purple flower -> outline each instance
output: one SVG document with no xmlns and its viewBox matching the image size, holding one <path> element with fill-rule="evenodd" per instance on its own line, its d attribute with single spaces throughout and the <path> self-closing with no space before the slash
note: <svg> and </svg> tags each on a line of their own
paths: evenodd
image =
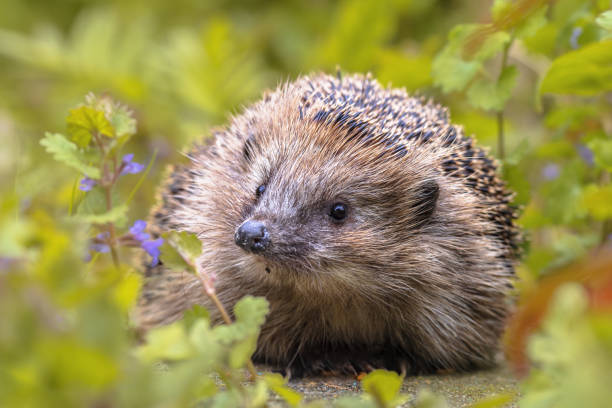
<svg viewBox="0 0 612 408">
<path fill-rule="evenodd" d="M 93 241 L 89 246 L 89 250 L 83 258 L 84 262 L 90 262 L 92 258 L 92 252 L 105 253 L 110 252 L 110 247 L 107 242 L 111 234 L 107 231 L 100 233 L 95 237 Z"/>
<path fill-rule="evenodd" d="M 132 161 L 134 157 L 134 154 L 127 154 L 122 157 L 123 168 L 120 173 L 121 175 L 128 174 L 135 174 L 139 173 L 144 170 L 144 165 Z"/>
<path fill-rule="evenodd" d="M 94 243 L 90 245 L 90 250 L 96 252 L 103 253 L 107 253 L 111 250 L 110 249 L 109 245 L 101 243 Z"/>
<path fill-rule="evenodd" d="M 96 236 L 96 241 L 91 244 L 90 246 L 90 250 L 96 252 L 102 253 L 106 253 L 110 252 L 110 247 L 107 243 L 108 240 L 111 234 L 107 231 L 101 233 Z"/>
<path fill-rule="evenodd" d="M 594 154 L 592 150 L 588 147 L 584 145 L 578 143 L 577 147 L 578 153 L 581 158 L 590 166 L 593 166 L 594 162 Z"/>
<path fill-rule="evenodd" d="M 146 221 L 140 220 L 136 220 L 133 225 L 129 230 L 129 231 L 134 237 L 134 238 L 142 243 L 144 241 L 150 238 L 150 235 L 144 231 L 147 225 Z"/>
<path fill-rule="evenodd" d="M 578 40 L 581 35 L 583 31 L 582 27 L 575 27 L 572 32 L 569 42 L 571 47 L 575 49 L 579 48 Z"/>
<path fill-rule="evenodd" d="M 82 191 L 87 192 L 91 190 L 97 183 L 97 181 L 87 177 L 83 177 L 85 178 L 81 179 L 80 184 L 78 188 Z"/>
<path fill-rule="evenodd" d="M 163 238 L 159 238 L 154 240 L 149 240 L 142 242 L 141 247 L 152 257 L 152 261 L 151 266 L 155 266 L 159 263 L 159 259 L 160 253 L 159 247 L 163 244 L 164 240 Z"/>
<path fill-rule="evenodd" d="M 545 180 L 550 181 L 554 180 L 558 178 L 560 174 L 560 168 L 558 164 L 552 163 L 548 163 L 542 170 L 541 172 L 542 176 Z"/>
</svg>

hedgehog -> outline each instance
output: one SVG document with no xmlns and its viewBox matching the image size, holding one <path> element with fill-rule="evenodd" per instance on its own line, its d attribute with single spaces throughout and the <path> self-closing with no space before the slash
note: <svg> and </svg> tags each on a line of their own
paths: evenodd
<svg viewBox="0 0 612 408">
<path fill-rule="evenodd" d="M 458 126 L 450 123 L 448 110 L 422 97 L 410 97 L 405 90 L 381 86 L 371 75 L 312 74 L 280 86 L 233 118 L 227 126 L 214 130 L 206 142 L 195 145 L 188 155 L 190 163 L 174 167 L 161 191 L 159 203 L 150 215 L 154 234 L 172 230 L 193 232 L 202 241 L 204 252 L 198 260 L 202 270 L 215 276 L 217 295 L 228 311 L 245 295 L 263 296 L 269 301 L 270 311 L 261 329 L 253 359 L 295 377 L 331 373 L 351 375 L 380 368 L 411 374 L 469 370 L 495 365 L 504 324 L 511 308 L 514 268 L 519 256 L 520 233 L 515 225 L 516 209 L 511 203 L 513 196 L 497 173 L 497 162 Z M 144 330 L 180 319 L 184 312 L 196 304 L 207 307 L 215 324 L 222 320 L 193 275 L 167 269 L 163 263 L 145 270 L 145 282 L 135 315 L 137 323 Z"/>
</svg>

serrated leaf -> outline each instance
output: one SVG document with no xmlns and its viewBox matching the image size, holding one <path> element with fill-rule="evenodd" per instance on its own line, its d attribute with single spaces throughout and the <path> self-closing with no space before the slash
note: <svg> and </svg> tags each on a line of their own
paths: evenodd
<svg viewBox="0 0 612 408">
<path fill-rule="evenodd" d="M 162 233 L 162 237 L 164 237 L 164 242 L 160 248 L 161 253 L 160 258 L 166 267 L 176 271 L 182 271 L 189 272 L 195 274 L 196 270 L 186 261 L 178 250 L 172 245 L 169 242 Z"/>
<path fill-rule="evenodd" d="M 269 406 L 268 401 L 269 394 L 267 384 L 263 381 L 257 381 L 255 384 L 247 388 L 246 387 L 247 396 L 246 398 L 249 402 L 249 406 L 255 408 L 264 408 Z"/>
<path fill-rule="evenodd" d="M 164 263 L 173 270 L 188 271 L 192 273 L 197 273 L 194 267 L 196 265 L 197 259 L 201 254 L 202 250 L 202 243 L 194 234 L 184 231 L 171 231 L 161 234 L 164 239 L 164 243 L 161 248 L 161 257 Z"/>
<path fill-rule="evenodd" d="M 480 24 L 457 25 L 450 33 L 447 44 L 434 60 L 432 66 L 432 74 L 435 84 L 442 87 L 444 92 L 461 91 L 471 82 L 482 67 L 483 62 L 500 52 L 510 39 L 510 35 L 502 31 L 490 33 L 485 32 L 487 26 Z M 483 31 L 484 40 L 479 39 L 479 31 Z M 476 48 L 472 50 L 467 50 L 468 46 Z"/>
<path fill-rule="evenodd" d="M 196 321 L 201 320 L 208 322 L 210 321 L 209 313 L 207 309 L 200 305 L 196 304 L 189 309 L 184 312 L 183 317 L 181 321 L 184 323 L 185 327 L 189 330 L 193 325 Z"/>
<path fill-rule="evenodd" d="M 164 234 L 164 238 L 182 254 L 191 260 L 195 261 L 202 253 L 202 243 L 195 234 L 184 231 L 172 231 Z"/>
<path fill-rule="evenodd" d="M 190 343 L 198 353 L 199 356 L 205 358 L 210 365 L 217 364 L 219 359 L 226 353 L 221 351 L 221 345 L 217 338 L 213 333 L 208 319 L 197 318 L 189 330 L 188 336 Z"/>
<path fill-rule="evenodd" d="M 223 344 L 231 344 L 246 341 L 252 343 L 242 344 L 243 350 L 248 347 L 252 348 L 251 354 L 254 350 L 256 340 L 261 326 L 264 322 L 269 309 L 268 303 L 266 299 L 261 297 L 245 296 L 237 302 L 234 308 L 235 322 L 230 325 L 223 325 L 215 327 L 213 330 Z"/>
<path fill-rule="evenodd" d="M 449 39 L 446 45 L 442 50 L 435 58 L 432 64 L 432 76 L 436 85 L 441 86 L 444 93 L 463 90 L 478 72 L 482 65 L 479 61 L 465 61 L 462 57 L 463 47 L 467 38 L 481 26 L 478 25 L 458 25 L 449 34 Z"/>
<path fill-rule="evenodd" d="M 484 41 L 475 54 L 474 53 L 473 59 L 483 62 L 488 59 L 493 57 L 503 50 L 504 46 L 510 41 L 510 35 L 506 32 L 502 31 L 498 31 L 491 34 L 487 35 Z"/>
<path fill-rule="evenodd" d="M 497 82 L 493 82 L 485 78 L 481 78 L 473 83 L 470 87 L 467 94 L 470 102 L 474 107 L 488 110 L 501 111 L 510 97 L 516 82 L 517 71 L 514 66 L 505 67 Z"/>
<path fill-rule="evenodd" d="M 234 343 L 229 350 L 229 354 L 228 358 L 229 366 L 234 369 L 237 369 L 245 366 L 247 362 L 255 351 L 257 339 L 256 336 L 252 336 L 244 340 Z"/>
<path fill-rule="evenodd" d="M 125 107 L 119 105 L 115 105 L 112 110 L 110 114 L 110 122 L 115 131 L 115 135 L 119 138 L 122 138 L 124 144 L 126 139 L 136 133 L 136 120 L 132 116 L 131 112 Z"/>
<path fill-rule="evenodd" d="M 237 322 L 258 330 L 260 326 L 264 323 L 269 310 L 269 303 L 264 297 L 245 296 L 237 302 L 234 308 L 234 312 Z"/>
<path fill-rule="evenodd" d="M 275 373 L 267 374 L 262 378 L 268 386 L 273 391 L 292 407 L 298 406 L 303 398 L 301 394 L 292 389 L 286 385 L 286 379 L 279 374 Z"/>
<path fill-rule="evenodd" d="M 385 406 L 387 406 L 398 397 L 402 382 L 402 378 L 397 373 L 384 370 L 374 370 L 363 378 L 361 383 L 364 390 L 370 395 L 375 396 L 375 399 L 383 402 Z"/>
<path fill-rule="evenodd" d="M 599 26 L 608 31 L 612 31 L 612 10 L 611 10 L 604 12 L 597 17 L 595 21 Z"/>
<path fill-rule="evenodd" d="M 592 95 L 612 90 L 612 40 L 588 44 L 582 48 L 565 54 L 554 60 L 540 85 L 539 93 L 551 93 L 585 95 Z"/>
<path fill-rule="evenodd" d="M 97 110 L 89 106 L 81 106 L 71 110 L 67 119 L 67 130 L 70 138 L 81 147 L 87 147 L 92 139 L 94 133 L 98 133 L 113 138 L 115 134 L 113 127 L 105 115 L 104 111 Z"/>
<path fill-rule="evenodd" d="M 45 150 L 52 155 L 55 160 L 63 163 L 77 170 L 88 177 L 94 179 L 99 179 L 101 176 L 100 170 L 96 167 L 89 165 L 85 160 L 86 155 L 79 151 L 77 145 L 73 143 L 60 134 L 46 132 L 45 137 L 41 139 L 40 144 L 45 147 Z"/>
<path fill-rule="evenodd" d="M 103 213 L 97 214 L 77 214 L 74 218 L 84 222 L 96 224 L 100 224 L 113 223 L 121 225 L 125 224 L 127 217 L 128 205 L 122 204 L 112 208 L 111 210 Z"/>
<path fill-rule="evenodd" d="M 187 359 L 193 355 L 193 349 L 188 340 L 187 334 L 182 324 L 175 323 L 168 326 L 159 327 L 153 329 L 147 333 L 147 339 L 146 344 L 137 349 L 136 353 L 142 360 L 150 362 L 161 360 L 169 360 L 173 361 Z"/>
</svg>

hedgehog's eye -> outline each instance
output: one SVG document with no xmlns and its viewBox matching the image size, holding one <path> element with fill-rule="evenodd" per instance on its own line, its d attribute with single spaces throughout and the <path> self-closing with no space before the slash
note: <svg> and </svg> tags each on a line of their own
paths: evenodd
<svg viewBox="0 0 612 408">
<path fill-rule="evenodd" d="M 347 214 L 347 206 L 343 203 L 337 202 L 332 205 L 330 210 L 330 214 L 329 215 L 336 221 L 342 221 L 346 218 Z"/>
<path fill-rule="evenodd" d="M 266 189 L 266 185 L 259 185 L 261 186 L 257 187 L 255 194 L 257 198 L 261 197 L 262 196 Z"/>
</svg>

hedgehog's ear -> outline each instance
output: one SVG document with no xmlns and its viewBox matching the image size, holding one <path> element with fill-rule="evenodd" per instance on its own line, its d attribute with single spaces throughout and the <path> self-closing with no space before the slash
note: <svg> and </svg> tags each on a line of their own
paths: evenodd
<svg viewBox="0 0 612 408">
<path fill-rule="evenodd" d="M 427 180 L 419 185 L 415 190 L 415 198 L 413 202 L 414 203 L 412 207 L 415 215 L 415 221 L 418 228 L 426 224 L 431 218 L 435 210 L 439 195 L 439 187 L 437 182 L 433 180 Z"/>
</svg>

